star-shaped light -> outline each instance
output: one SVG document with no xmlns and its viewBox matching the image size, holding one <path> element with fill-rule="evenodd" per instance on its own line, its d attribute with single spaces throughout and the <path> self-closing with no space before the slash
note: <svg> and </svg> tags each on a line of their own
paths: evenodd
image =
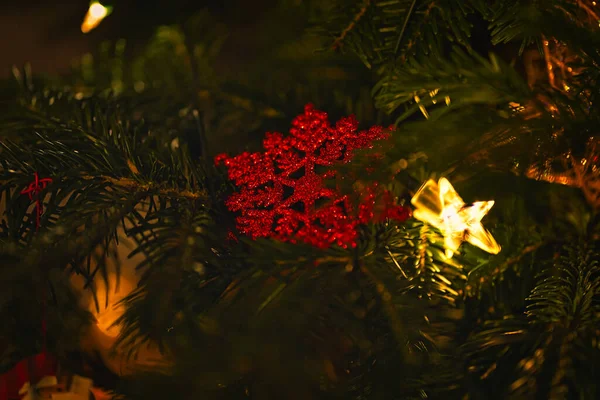
<svg viewBox="0 0 600 400">
<path fill-rule="evenodd" d="M 413 215 L 416 219 L 429 224 L 439 229 L 444 236 L 445 254 L 450 259 L 464 240 L 491 254 L 498 254 L 501 248 L 490 233 L 481 224 L 482 219 L 494 205 L 494 201 L 481 201 L 475 202 L 471 205 L 466 205 L 450 183 L 446 178 L 441 178 L 437 183 L 433 180 L 428 180 L 417 192 L 410 201 L 416 208 Z"/>
</svg>

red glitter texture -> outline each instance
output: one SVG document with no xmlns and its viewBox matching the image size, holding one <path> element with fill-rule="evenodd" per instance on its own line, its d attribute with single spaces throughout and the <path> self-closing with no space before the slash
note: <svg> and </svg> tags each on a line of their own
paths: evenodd
<svg viewBox="0 0 600 400">
<path fill-rule="evenodd" d="M 374 220 L 389 218 L 405 220 L 409 217 L 409 209 L 391 204 L 389 193 L 382 210 L 377 211 L 375 188 L 370 188 L 359 207 L 358 213 L 353 212 L 349 197 L 324 186 L 324 179 L 335 177 L 335 171 L 326 169 L 337 162 L 350 162 L 354 149 L 371 148 L 374 141 L 389 137 L 380 126 L 373 127 L 365 131 L 357 131 L 358 123 L 353 116 L 342 119 L 332 128 L 325 113 L 314 109 L 312 105 L 307 105 L 303 114 L 293 120 L 290 135 L 285 137 L 279 133 L 268 133 L 263 142 L 264 152 L 256 153 L 245 152 L 232 158 L 222 154 L 214 158 L 217 164 L 225 163 L 230 178 L 240 190 L 226 201 L 227 208 L 238 213 L 237 226 L 240 232 L 253 238 L 268 237 L 290 242 L 303 242 L 319 247 L 327 247 L 334 244 L 344 247 L 356 245 L 357 226 Z M 319 166 L 326 168 L 320 175 L 314 169 Z"/>
</svg>

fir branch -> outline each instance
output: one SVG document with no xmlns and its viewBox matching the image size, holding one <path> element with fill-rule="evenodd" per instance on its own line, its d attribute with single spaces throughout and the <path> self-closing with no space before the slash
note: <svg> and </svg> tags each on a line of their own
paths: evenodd
<svg viewBox="0 0 600 400">
<path fill-rule="evenodd" d="M 505 43 L 520 40 L 521 44 L 518 54 L 521 54 L 527 45 L 537 42 L 538 48 L 542 50 L 542 35 L 553 37 L 566 42 L 579 42 L 583 44 L 585 40 L 574 40 L 576 36 L 580 34 L 587 36 L 596 28 L 597 20 L 590 20 L 590 15 L 583 2 L 570 0 L 559 0 L 552 2 L 537 3 L 523 2 L 496 2 L 485 12 L 490 20 L 490 27 L 493 44 Z M 560 22 L 560 26 L 555 25 Z"/>
<path fill-rule="evenodd" d="M 484 330 L 475 334 L 465 347 L 471 371 L 481 373 L 481 378 L 508 386 L 505 395 L 521 397 L 536 395 L 547 398 L 557 395 L 566 395 L 565 390 L 571 395 L 582 395 L 596 392 L 592 384 L 598 379 L 596 371 L 591 371 L 584 366 L 587 362 L 598 358 L 598 350 L 591 343 L 599 339 L 596 323 L 600 310 L 597 303 L 600 293 L 600 271 L 595 250 L 582 246 L 566 246 L 562 256 L 555 260 L 555 265 L 545 271 L 528 298 L 527 319 L 517 315 L 494 321 L 488 321 Z"/>
<path fill-rule="evenodd" d="M 474 54 L 466 53 L 457 48 L 446 61 L 433 56 L 425 62 L 410 59 L 403 65 L 389 71 L 374 87 L 376 106 L 389 114 L 393 114 L 399 109 L 405 110 L 396 120 L 396 124 L 402 122 L 420 111 L 426 118 L 437 119 L 460 108 L 477 105 L 502 106 L 512 101 L 523 103 L 525 99 L 532 99 L 532 93 L 526 84 L 513 68 L 492 54 L 488 60 Z"/>
<path fill-rule="evenodd" d="M 390 227 L 389 238 L 375 244 L 375 249 L 369 257 L 361 258 L 366 262 L 373 262 L 377 261 L 396 274 L 398 282 L 403 282 L 403 286 L 399 293 L 410 293 L 437 299 L 449 304 L 454 304 L 459 295 L 458 285 L 466 279 L 462 265 L 454 259 L 448 259 L 444 256 L 440 232 L 420 223 L 410 223 L 400 228 Z"/>
<path fill-rule="evenodd" d="M 125 232 L 137 242 L 138 246 L 129 256 L 140 254 L 144 256 L 136 268 L 141 274 L 137 289 L 123 299 L 122 304 L 126 305 L 126 311 L 114 324 L 123 326 L 116 346 L 122 349 L 130 357 L 135 355 L 143 343 L 154 343 L 164 352 L 171 326 L 183 323 L 182 318 L 191 318 L 191 310 L 206 307 L 215 301 L 228 284 L 230 276 L 220 274 L 215 265 L 216 260 L 215 249 L 218 245 L 214 237 L 214 223 L 203 206 L 199 208 L 192 214 L 188 207 L 190 200 L 175 200 L 161 209 L 153 210 L 144 215 L 140 214 L 130 214 L 126 217 L 130 223 Z M 203 283 L 201 289 L 203 296 L 199 296 L 190 303 L 181 302 L 180 296 L 191 291 L 199 279 Z"/>
<path fill-rule="evenodd" d="M 351 8 L 353 14 L 349 15 L 348 2 L 334 1 L 333 11 L 328 15 L 329 19 L 318 23 L 322 30 L 335 37 L 333 49 L 340 48 L 343 39 L 345 45 L 360 58 L 367 67 L 385 65 L 398 59 L 409 59 L 423 55 L 432 55 L 441 56 L 446 45 L 451 42 L 459 43 L 466 47 L 470 46 L 468 39 L 471 29 L 471 24 L 466 17 L 474 12 L 471 2 L 452 0 L 428 0 L 420 2 L 413 0 L 370 1 L 358 10 Z"/>
</svg>

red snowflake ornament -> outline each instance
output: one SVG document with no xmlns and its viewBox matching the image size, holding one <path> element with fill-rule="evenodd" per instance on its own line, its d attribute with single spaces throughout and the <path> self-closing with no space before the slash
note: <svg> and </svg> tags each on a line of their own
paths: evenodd
<svg viewBox="0 0 600 400">
<path fill-rule="evenodd" d="M 303 114 L 293 120 L 289 137 L 278 133 L 268 133 L 263 142 L 264 152 L 256 153 L 246 152 L 234 157 L 219 155 L 214 159 L 217 164 L 224 163 L 228 169 L 229 177 L 240 190 L 226 201 L 227 208 L 238 213 L 237 226 L 240 232 L 253 238 L 270 237 L 284 241 L 295 242 L 299 241 L 322 247 L 336 244 L 343 247 L 354 246 L 357 235 L 356 225 L 368 222 L 374 218 L 375 194 L 370 190 L 357 215 L 353 212 L 349 198 L 324 185 L 324 179 L 335 177 L 335 171 L 327 168 L 338 162 L 350 162 L 354 149 L 371 148 L 374 141 L 389 137 L 381 127 L 377 126 L 365 131 L 358 131 L 358 123 L 354 116 L 343 118 L 332 128 L 325 112 L 315 110 L 312 105 L 307 105 Z M 405 220 L 409 214 L 398 211 L 398 206 L 386 207 L 392 211 L 380 213 L 380 217 L 398 217 Z M 324 172 L 318 173 L 315 169 L 324 167 Z"/>
</svg>

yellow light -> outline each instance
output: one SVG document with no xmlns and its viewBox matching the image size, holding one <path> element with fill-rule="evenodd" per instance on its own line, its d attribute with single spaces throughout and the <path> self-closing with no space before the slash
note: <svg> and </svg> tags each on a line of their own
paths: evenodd
<svg viewBox="0 0 600 400">
<path fill-rule="evenodd" d="M 467 206 L 446 178 L 441 178 L 437 184 L 433 179 L 426 182 L 411 199 L 411 203 L 415 206 L 414 217 L 439 229 L 444 236 L 445 255 L 450 259 L 464 240 L 489 253 L 496 254 L 500 252 L 501 248 L 490 233 L 481 225 L 481 220 L 494 205 L 494 201 L 479 201 Z"/>
<path fill-rule="evenodd" d="M 87 33 L 96 28 L 105 17 L 109 14 L 110 10 L 98 2 L 92 2 L 86 14 L 83 22 L 81 26 L 81 30 L 83 33 Z"/>
<path fill-rule="evenodd" d="M 99 3 L 94 3 L 90 6 L 89 10 L 90 14 L 93 18 L 100 19 L 105 17 L 107 13 L 107 9 Z"/>
</svg>

